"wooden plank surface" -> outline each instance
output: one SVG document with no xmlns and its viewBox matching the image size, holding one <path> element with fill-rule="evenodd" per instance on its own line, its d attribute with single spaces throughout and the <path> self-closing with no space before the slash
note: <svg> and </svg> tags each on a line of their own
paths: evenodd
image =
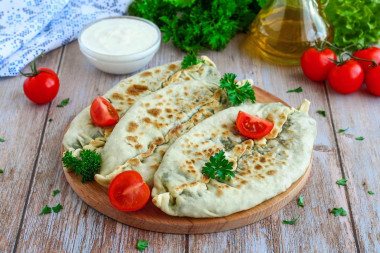
<svg viewBox="0 0 380 253">
<path fill-rule="evenodd" d="M 0 133 L 0 138 L 5 139 L 5 142 L 0 142 L 0 168 L 4 171 L 0 176 L 0 252 L 10 252 L 18 239 L 19 228 L 23 218 L 23 213 L 25 209 L 25 203 L 28 198 L 30 189 L 30 182 L 34 174 L 35 168 L 35 162 L 38 156 L 49 104 L 39 106 L 29 101 L 25 96 L 23 92 L 23 85 L 24 77 L 19 76 L 12 78 L 0 78 L 0 120 L 1 124 Z M 50 69 L 57 70 L 59 63 L 61 48 L 50 53 L 49 57 L 45 57 L 38 59 L 37 66 L 49 66 Z M 29 64 L 24 70 L 24 72 L 30 72 Z"/>
<path fill-rule="evenodd" d="M 239 78 L 252 78 L 256 85 L 278 96 L 293 106 L 298 106 L 304 97 L 312 101 L 310 114 L 318 121 L 318 135 L 315 146 L 312 176 L 301 194 L 305 196 L 305 208 L 298 207 L 295 200 L 269 218 L 243 228 L 212 234 L 185 236 L 144 231 L 121 224 L 95 211 L 82 202 L 68 185 L 62 173 L 60 159 L 60 146 L 65 128 L 72 118 L 97 96 L 102 94 L 125 76 L 114 76 L 103 73 L 88 64 L 78 50 L 77 42 L 72 43 L 64 49 L 58 74 L 61 81 L 61 90 L 49 109 L 49 105 L 37 106 L 25 99 L 21 88 L 23 77 L 0 79 L 0 119 L 2 123 L 0 138 L 6 139 L 6 143 L 0 143 L 0 168 L 5 170 L 0 176 L 0 197 L 1 203 L 0 216 L 0 252 L 10 252 L 14 249 L 18 252 L 134 252 L 138 239 L 149 240 L 149 247 L 145 252 L 347 252 L 380 252 L 380 229 L 379 223 L 380 207 L 379 199 L 380 137 L 380 99 L 369 95 L 364 89 L 359 93 L 347 96 L 337 94 L 324 84 L 309 81 L 303 76 L 299 67 L 284 67 L 272 65 L 249 57 L 240 49 L 244 35 L 238 35 L 222 52 L 206 52 L 222 72 L 235 72 Z M 170 44 L 164 44 L 147 68 L 180 59 L 185 55 Z M 42 61 L 42 65 L 58 70 L 61 53 L 60 49 L 48 54 Z M 60 203 L 64 206 L 59 214 L 38 215 L 46 204 L 53 206 Z M 350 214 L 345 217 L 336 217 L 328 212 L 335 207 L 343 207 Z M 294 226 L 282 224 L 282 220 L 294 219 L 299 213 L 302 217 Z M 348 187 L 339 186 L 334 182 L 344 176 L 348 178 Z M 69 96 L 71 100 L 67 107 L 57 108 L 57 103 Z M 304 89 L 303 93 L 285 93 L 300 86 Z M 337 134 L 337 129 L 351 127 L 347 134 Z M 326 119 L 315 112 L 324 109 L 327 114 Z M 62 190 L 56 197 L 51 197 L 54 189 Z M 365 140 L 361 142 L 353 139 L 363 135 Z M 368 195 L 367 190 L 375 191 L 375 195 Z"/>
</svg>

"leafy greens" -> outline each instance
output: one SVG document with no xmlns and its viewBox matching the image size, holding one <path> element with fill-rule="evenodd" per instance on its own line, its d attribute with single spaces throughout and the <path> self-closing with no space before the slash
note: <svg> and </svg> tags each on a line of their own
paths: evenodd
<svg viewBox="0 0 380 253">
<path fill-rule="evenodd" d="M 228 161 L 225 156 L 224 154 L 225 154 L 223 150 L 220 150 L 220 152 L 215 154 L 215 155 L 210 157 L 210 162 L 204 164 L 206 165 L 202 168 L 202 173 L 207 176 L 208 176 L 213 179 L 218 178 L 225 181 L 231 180 L 230 179 L 235 176 L 234 172 L 232 171 L 232 167 L 233 163 Z"/>
<path fill-rule="evenodd" d="M 220 86 L 221 88 L 226 90 L 227 92 L 228 97 L 232 105 L 237 106 L 235 105 L 239 105 L 248 99 L 253 103 L 255 103 L 256 99 L 254 90 L 248 81 L 245 82 L 243 86 L 238 86 L 235 82 L 236 74 L 228 73 L 226 73 L 220 80 Z"/>
<path fill-rule="evenodd" d="M 71 169 L 78 175 L 82 175 L 82 183 L 87 183 L 85 182 L 93 181 L 94 179 L 95 174 L 99 171 L 100 167 L 101 158 L 100 157 L 95 151 L 87 150 L 82 150 L 79 156 L 80 160 L 72 155 L 72 152 L 66 152 L 63 157 L 62 160 L 63 163 L 66 168 Z"/>
</svg>

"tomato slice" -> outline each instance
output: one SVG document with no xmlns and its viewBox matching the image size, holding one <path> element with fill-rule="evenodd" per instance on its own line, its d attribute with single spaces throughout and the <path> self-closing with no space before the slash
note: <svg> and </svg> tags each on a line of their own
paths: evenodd
<svg viewBox="0 0 380 253">
<path fill-rule="evenodd" d="M 244 136 L 255 139 L 261 138 L 265 136 L 270 133 L 274 126 L 274 124 L 273 123 L 269 121 L 249 114 L 241 111 L 240 110 L 236 120 L 236 125 L 240 133 Z"/>
<path fill-rule="evenodd" d="M 91 106 L 90 113 L 93 123 L 99 126 L 109 126 L 115 124 L 119 121 L 119 117 L 117 112 L 110 102 L 104 98 L 102 97 L 97 97 L 93 102 Z"/>
<path fill-rule="evenodd" d="M 116 176 L 111 183 L 108 190 L 108 194 L 111 204 L 117 209 L 123 211 L 135 211 L 140 209 L 144 207 L 147 203 L 150 197 L 150 190 L 147 184 L 143 180 L 141 176 L 138 172 L 134 171 L 125 171 Z"/>
</svg>

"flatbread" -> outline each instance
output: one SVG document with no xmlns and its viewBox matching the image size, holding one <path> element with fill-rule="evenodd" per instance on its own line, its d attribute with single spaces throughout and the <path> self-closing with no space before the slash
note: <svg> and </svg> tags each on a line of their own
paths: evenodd
<svg viewBox="0 0 380 253">
<path fill-rule="evenodd" d="M 153 203 L 167 214 L 177 216 L 200 217 L 220 217 L 251 208 L 285 191 L 304 174 L 310 162 L 314 142 L 316 135 L 316 121 L 307 115 L 308 102 L 305 101 L 303 106 L 301 106 L 302 112 L 277 103 L 243 105 L 226 109 L 203 121 L 179 138 L 167 151 L 154 177 L 154 187 L 152 191 Z M 272 113 L 275 120 L 283 120 L 284 112 L 288 112 L 287 120 L 281 125 L 282 129 L 275 138 L 269 139 L 265 145 L 258 143 L 241 135 L 236 128 L 235 123 L 237 115 L 240 110 L 266 119 Z M 224 150 L 227 159 L 232 162 L 235 175 L 230 181 L 223 181 L 216 179 L 211 179 L 202 174 L 202 169 L 209 158 L 221 150 Z"/>
</svg>

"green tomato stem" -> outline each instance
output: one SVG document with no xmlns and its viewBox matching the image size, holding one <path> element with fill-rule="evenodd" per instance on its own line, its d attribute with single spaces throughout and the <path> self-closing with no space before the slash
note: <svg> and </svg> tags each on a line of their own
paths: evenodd
<svg viewBox="0 0 380 253">
<path fill-rule="evenodd" d="M 33 77 L 39 74 L 40 72 L 41 74 L 41 71 L 37 71 L 36 66 L 36 59 L 45 55 L 46 54 L 42 53 L 35 58 L 33 60 L 31 63 L 31 67 L 32 73 L 24 73 L 20 71 L 20 74 L 26 77 Z"/>
</svg>

